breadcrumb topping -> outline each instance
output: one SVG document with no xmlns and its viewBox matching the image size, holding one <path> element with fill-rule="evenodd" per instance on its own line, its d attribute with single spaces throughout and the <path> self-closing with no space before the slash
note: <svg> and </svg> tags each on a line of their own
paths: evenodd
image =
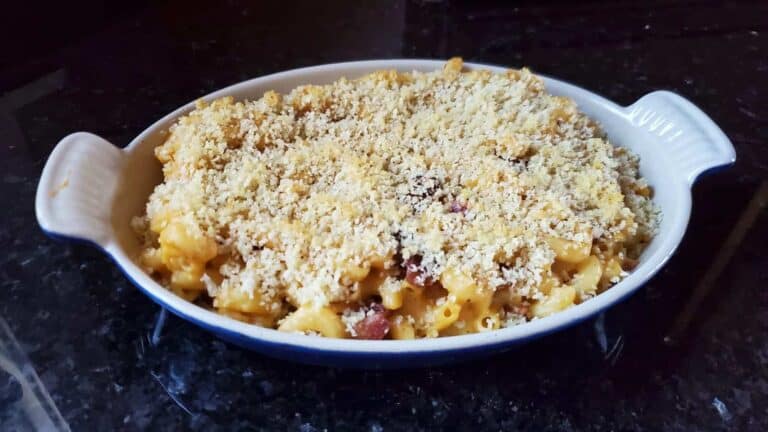
<svg viewBox="0 0 768 432">
<path fill-rule="evenodd" d="M 461 63 L 452 59 L 444 70 L 427 73 L 380 71 L 352 81 L 344 78 L 325 86 L 305 85 L 283 95 L 269 91 L 259 100 L 237 101 L 230 98 L 198 102 L 195 110 L 177 120 L 166 142 L 155 150 L 166 178 L 149 198 L 145 217 L 135 221 L 150 248 L 157 248 L 157 235 L 148 231 L 155 220 L 182 223 L 191 235 L 215 239 L 219 261 L 214 260 L 218 278 L 205 276 L 204 285 L 211 296 L 230 289 L 257 296 L 267 309 L 276 313 L 294 307 L 351 303 L 362 289 L 355 272 L 359 269 L 397 269 L 411 257 L 417 257 L 424 276 L 437 281 L 446 268 L 459 269 L 485 290 L 502 290 L 533 301 L 548 296 L 541 283 L 556 259 L 549 238 L 591 243 L 595 255 L 617 242 L 640 245 L 626 254 L 636 258 L 654 233 L 660 215 L 651 200 L 648 185 L 638 175 L 638 159 L 625 149 L 611 145 L 596 123 L 577 110 L 574 101 L 546 93 L 542 81 L 527 69 L 496 73 L 482 70 L 461 73 Z M 349 333 L 366 313 L 347 310 L 342 319 Z M 526 316 L 505 311 L 502 325 L 520 323 Z"/>
</svg>

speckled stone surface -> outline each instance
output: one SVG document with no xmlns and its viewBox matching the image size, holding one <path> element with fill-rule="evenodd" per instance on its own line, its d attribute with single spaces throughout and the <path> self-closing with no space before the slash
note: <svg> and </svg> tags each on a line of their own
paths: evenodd
<svg viewBox="0 0 768 432">
<path fill-rule="evenodd" d="M 0 311 L 71 430 L 369 430 L 682 431 L 703 430 L 768 431 L 768 210 L 762 209 L 733 250 L 723 244 L 768 173 L 768 7 L 762 2 L 729 2 L 727 7 L 707 2 L 651 2 L 646 8 L 629 3 L 572 2 L 522 3 L 514 7 L 492 2 L 402 1 L 276 2 L 264 7 L 238 1 L 137 3 L 111 12 L 86 1 L 52 10 L 38 27 L 15 23 L 0 44 L 11 43 L 0 63 Z M 450 57 L 522 67 L 568 80 L 626 105 L 656 88 L 676 91 L 703 107 L 733 140 L 740 161 L 731 169 L 700 180 L 694 188 L 694 208 L 687 237 L 665 269 L 638 293 L 600 318 L 499 356 L 454 366 L 400 371 L 368 372 L 311 367 L 272 360 L 228 344 L 171 315 L 155 336 L 159 308 L 134 288 L 102 254 L 88 246 L 53 242 L 35 224 L 33 196 L 44 160 L 60 137 L 77 130 L 88 130 L 122 146 L 154 120 L 193 98 L 237 81 L 295 67 L 355 59 L 405 57 Z M 663 341 L 700 287 L 701 279 L 724 249 L 733 255 L 672 346 Z M 7 382 L 0 382 L 0 423 L 9 430 L 23 428 L 9 420 L 18 408 Z M 17 46 L 24 35 L 29 37 L 25 53 Z M 33 5 L 17 18 L 35 15 Z"/>
</svg>

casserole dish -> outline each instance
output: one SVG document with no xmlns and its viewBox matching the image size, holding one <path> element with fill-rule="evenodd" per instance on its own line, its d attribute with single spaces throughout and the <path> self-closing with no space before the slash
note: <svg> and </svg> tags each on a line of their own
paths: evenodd
<svg viewBox="0 0 768 432">
<path fill-rule="evenodd" d="M 645 250 L 636 269 L 620 283 L 592 299 L 554 315 L 509 328 L 489 332 L 444 338 L 394 341 L 332 339 L 281 332 L 236 321 L 188 302 L 160 285 L 134 262 L 141 246 L 130 226 L 131 217 L 142 214 L 148 195 L 162 180 L 162 172 L 152 150 L 165 140 L 169 128 L 178 117 L 192 110 L 195 103 L 189 103 L 156 122 L 122 149 L 92 134 L 80 132 L 65 137 L 52 152 L 44 168 L 36 195 L 36 212 L 39 224 L 50 236 L 87 241 L 104 250 L 133 283 L 164 308 L 229 341 L 269 355 L 301 362 L 341 366 L 374 367 L 418 366 L 448 362 L 503 350 L 583 320 L 613 305 L 636 290 L 663 266 L 680 242 L 687 226 L 691 207 L 691 185 L 702 172 L 733 163 L 735 159 L 734 147 L 723 133 L 704 113 L 682 97 L 663 91 L 650 93 L 628 107 L 621 107 L 599 96 L 564 82 L 543 77 L 548 93 L 573 99 L 584 113 L 598 121 L 612 142 L 629 149 L 640 157 L 640 171 L 656 192 L 654 199 L 663 216 L 656 236 Z M 376 60 L 325 65 L 283 72 L 233 85 L 204 97 L 207 101 L 229 95 L 237 99 L 256 99 L 269 90 L 287 92 L 302 84 L 327 84 L 343 76 L 354 78 L 381 69 L 429 71 L 439 69 L 444 61 L 430 60 Z M 502 72 L 506 68 L 467 63 L 466 68 Z"/>
</svg>

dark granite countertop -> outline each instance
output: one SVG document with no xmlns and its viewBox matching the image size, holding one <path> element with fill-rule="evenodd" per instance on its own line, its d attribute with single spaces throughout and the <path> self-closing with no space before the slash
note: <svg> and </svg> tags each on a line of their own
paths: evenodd
<svg viewBox="0 0 768 432">
<path fill-rule="evenodd" d="M 0 59 L 0 222 L 0 314 L 21 348 L 16 357 L 26 358 L 40 380 L 40 398 L 50 395 L 49 414 L 57 410 L 73 430 L 203 429 L 208 430 L 556 430 L 617 431 L 768 430 L 768 212 L 760 206 L 759 188 L 768 179 L 768 4 L 758 2 L 646 2 L 525 2 L 506 7 L 503 2 L 401 1 L 276 2 L 134 2 L 108 8 L 93 0 L 55 3 L 26 2 L 0 17 L 3 53 Z M 71 131 L 88 130 L 122 146 L 157 118 L 195 97 L 241 80 L 296 67 L 356 59 L 407 57 L 450 57 L 522 67 L 568 80 L 626 105 L 656 88 L 677 91 L 703 108 L 732 139 L 740 159 L 733 168 L 700 180 L 695 186 L 693 212 L 686 238 L 669 264 L 647 286 L 603 316 L 502 355 L 448 367 L 379 372 L 367 372 L 304 366 L 273 360 L 226 343 L 171 315 L 158 326 L 159 308 L 132 286 L 103 254 L 88 246 L 53 242 L 43 235 L 34 220 L 33 197 L 43 163 L 56 142 Z M 17 383 L 6 374 L 0 380 L 0 430 L 25 430 Z M 747 235 L 727 241 L 735 226 Z"/>
</svg>

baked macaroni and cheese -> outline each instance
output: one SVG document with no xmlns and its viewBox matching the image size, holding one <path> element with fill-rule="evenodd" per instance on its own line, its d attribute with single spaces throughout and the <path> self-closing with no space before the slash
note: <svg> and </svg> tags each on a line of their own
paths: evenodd
<svg viewBox="0 0 768 432">
<path fill-rule="evenodd" d="M 654 232 L 658 217 L 649 186 L 638 174 L 638 159 L 624 148 L 611 146 L 597 124 L 578 111 L 572 100 L 547 94 L 541 80 L 525 69 L 496 74 L 481 70 L 463 72 L 461 58 L 448 61 L 443 70 L 428 73 L 379 71 L 355 80 L 341 79 L 327 86 L 305 85 L 283 95 L 271 91 L 254 101 L 235 101 L 229 98 L 197 103 L 197 108 L 177 121 L 155 154 L 163 165 L 164 182 L 156 187 L 147 204 L 146 213 L 132 222 L 145 243 L 138 261 L 163 284 L 180 296 L 235 319 L 280 330 L 340 338 L 403 339 L 456 335 L 493 330 L 546 316 L 587 300 L 618 282 L 631 270 Z"/>
</svg>

